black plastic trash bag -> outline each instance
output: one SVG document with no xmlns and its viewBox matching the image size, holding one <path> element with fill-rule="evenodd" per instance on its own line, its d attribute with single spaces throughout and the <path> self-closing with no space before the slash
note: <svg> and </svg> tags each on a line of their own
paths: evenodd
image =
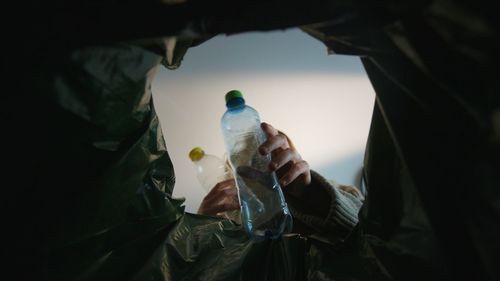
<svg viewBox="0 0 500 281">
<path fill-rule="evenodd" d="M 499 278 L 500 248 L 499 199 L 500 173 L 500 105 L 498 20 L 490 3 L 483 1 L 435 1 L 397 3 L 370 1 L 314 1 L 310 3 L 207 1 L 90 2 L 66 4 L 56 1 L 24 7 L 17 22 L 28 25 L 6 43 L 16 50 L 4 52 L 8 71 L 15 78 L 5 83 L 16 86 L 15 90 L 5 92 L 1 114 L 4 183 L 9 237 L 4 240 L 12 249 L 8 254 L 18 267 L 11 268 L 19 279 L 37 280 L 205 280 L 404 280 L 441 279 L 494 280 Z M 180 200 L 171 198 L 175 177 L 151 99 L 150 87 L 155 70 L 162 61 L 172 68 L 177 67 L 188 48 L 216 34 L 287 28 L 298 26 L 327 45 L 330 52 L 360 56 L 377 95 L 365 160 L 365 180 L 369 195 L 360 213 L 360 223 L 347 241 L 335 245 L 313 237 L 289 236 L 281 240 L 256 243 L 246 240 L 241 229 L 228 221 L 185 214 Z M 166 62 L 163 37 L 188 36 Z"/>
<path fill-rule="evenodd" d="M 46 165 L 39 167 L 40 180 L 53 183 L 50 187 L 37 194 L 36 199 L 40 205 L 40 213 L 34 216 L 38 221 L 46 251 L 41 253 L 47 264 L 38 264 L 47 280 L 299 280 L 312 279 L 329 280 L 343 271 L 329 271 L 332 264 L 343 261 L 334 252 L 330 243 L 291 234 L 278 240 L 255 242 L 249 239 L 241 226 L 227 220 L 184 213 L 183 200 L 170 198 L 175 181 L 173 168 L 167 153 L 160 126 L 151 101 L 150 84 L 162 57 L 140 47 L 128 45 L 116 45 L 108 47 L 88 48 L 76 51 L 67 56 L 53 73 L 46 73 L 47 78 L 39 82 L 47 84 L 47 102 L 53 108 L 39 124 L 52 133 L 43 135 L 48 150 L 35 160 Z"/>
</svg>

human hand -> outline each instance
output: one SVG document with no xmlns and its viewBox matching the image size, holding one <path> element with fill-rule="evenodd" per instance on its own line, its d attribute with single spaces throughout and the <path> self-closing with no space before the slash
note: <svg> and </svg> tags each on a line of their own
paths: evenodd
<svg viewBox="0 0 500 281">
<path fill-rule="evenodd" d="M 287 187 L 288 185 L 287 191 L 297 196 L 300 196 L 311 182 L 311 174 L 309 164 L 303 160 L 291 141 L 287 136 L 270 125 L 264 122 L 260 125 L 267 137 L 267 139 L 259 148 L 259 153 L 263 155 L 271 153 L 272 160 L 269 165 L 270 171 L 275 171 L 282 187 Z"/>
<path fill-rule="evenodd" d="M 239 201 L 238 201 L 236 184 L 234 179 L 230 179 L 218 183 L 212 188 L 202 201 L 198 210 L 198 214 L 208 215 L 215 216 L 222 216 L 218 214 L 221 213 L 234 210 L 239 209 Z"/>
</svg>

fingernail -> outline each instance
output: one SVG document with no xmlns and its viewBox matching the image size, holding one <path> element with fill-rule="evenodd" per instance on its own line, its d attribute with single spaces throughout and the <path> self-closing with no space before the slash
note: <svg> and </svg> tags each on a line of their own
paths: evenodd
<svg viewBox="0 0 500 281">
<path fill-rule="evenodd" d="M 289 183 L 285 180 L 281 180 L 280 183 L 281 186 L 285 186 Z"/>
</svg>

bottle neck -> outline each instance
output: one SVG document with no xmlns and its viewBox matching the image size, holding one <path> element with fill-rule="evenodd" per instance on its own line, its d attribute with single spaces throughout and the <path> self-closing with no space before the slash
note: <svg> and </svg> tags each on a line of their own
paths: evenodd
<svg viewBox="0 0 500 281">
<path fill-rule="evenodd" d="M 226 106 L 229 111 L 238 110 L 243 108 L 244 106 L 245 108 L 245 100 L 242 98 L 234 98 L 228 101 L 227 100 Z"/>
</svg>

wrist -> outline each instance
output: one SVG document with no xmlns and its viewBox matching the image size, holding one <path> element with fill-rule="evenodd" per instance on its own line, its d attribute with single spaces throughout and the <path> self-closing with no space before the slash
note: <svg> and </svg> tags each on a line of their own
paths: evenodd
<svg viewBox="0 0 500 281">
<path fill-rule="evenodd" d="M 328 191 L 330 186 L 327 182 L 323 183 L 321 179 L 318 178 L 315 172 L 311 171 L 311 180 L 308 184 L 298 181 L 292 183 L 283 189 L 288 202 L 293 208 L 302 212 L 303 213 L 324 218 L 328 215 L 331 203 L 331 197 Z"/>
</svg>

